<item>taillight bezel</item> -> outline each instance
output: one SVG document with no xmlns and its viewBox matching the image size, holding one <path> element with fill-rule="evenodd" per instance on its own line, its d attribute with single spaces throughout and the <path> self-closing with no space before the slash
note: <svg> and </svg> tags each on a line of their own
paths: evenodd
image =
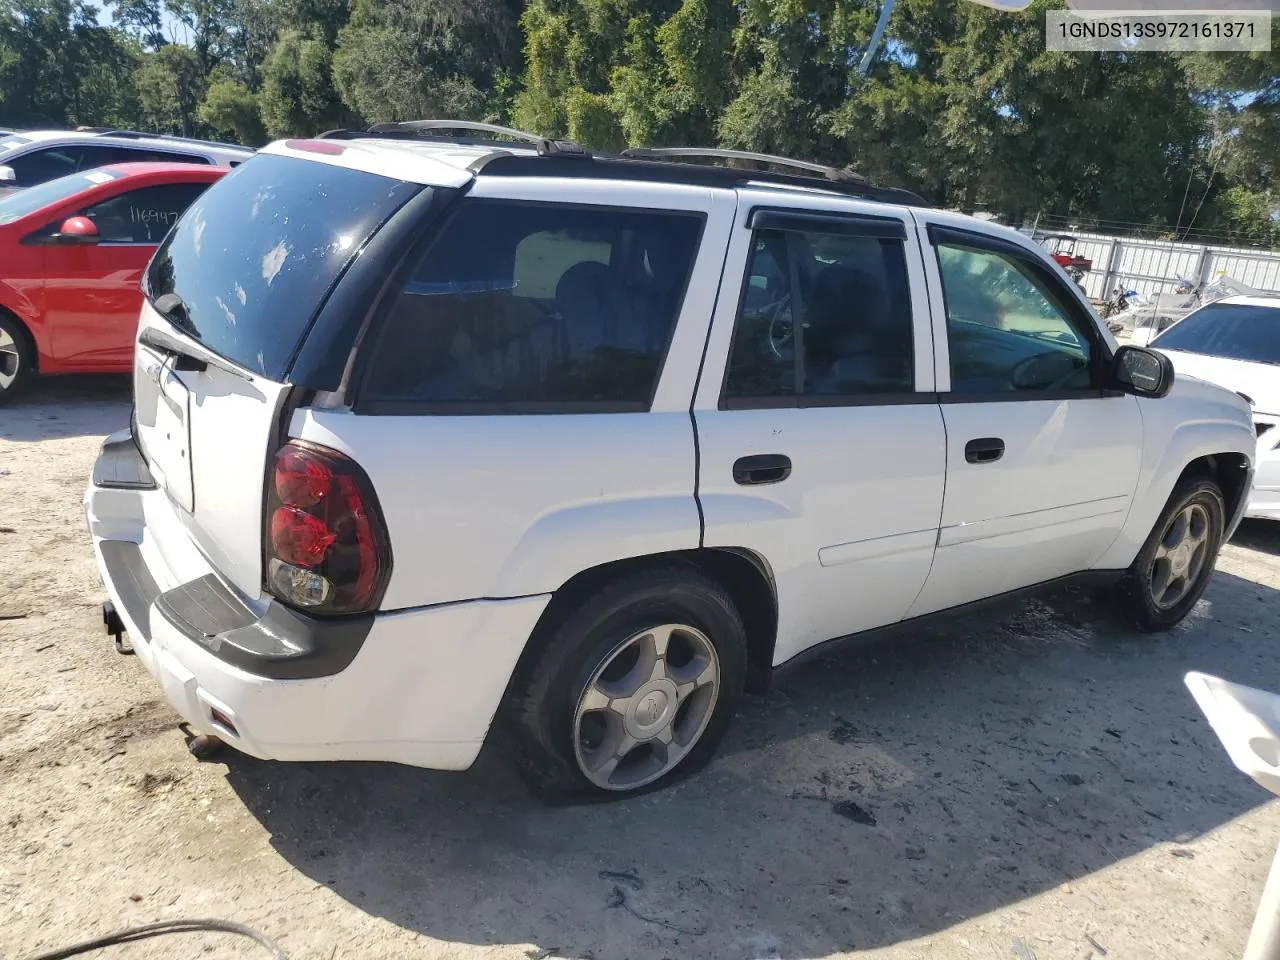
<svg viewBox="0 0 1280 960">
<path fill-rule="evenodd" d="M 267 464 L 262 522 L 262 580 L 264 592 L 279 602 L 306 616 L 335 618 L 370 614 L 380 609 L 393 569 L 393 556 L 388 527 L 373 484 L 368 475 L 356 461 L 340 451 L 324 445 L 296 438 L 288 438 L 272 454 Z M 323 463 L 331 472 L 334 479 L 326 495 L 333 494 L 340 476 L 355 486 L 373 549 L 376 571 L 369 596 L 359 605 L 338 603 L 338 593 L 348 585 L 340 584 L 324 602 L 319 604 L 298 603 L 275 588 L 272 581 L 272 560 L 288 563 L 275 554 L 272 523 L 277 510 L 290 509 L 316 516 L 315 510 L 323 504 L 320 500 L 307 507 L 285 502 L 279 495 L 276 479 L 277 466 L 283 456 L 289 453 L 299 453 L 309 459 Z M 329 560 L 329 547 L 317 567 L 319 574 Z M 342 547 L 359 550 L 357 530 L 357 542 Z M 347 512 L 354 522 L 355 514 L 349 508 Z"/>
</svg>

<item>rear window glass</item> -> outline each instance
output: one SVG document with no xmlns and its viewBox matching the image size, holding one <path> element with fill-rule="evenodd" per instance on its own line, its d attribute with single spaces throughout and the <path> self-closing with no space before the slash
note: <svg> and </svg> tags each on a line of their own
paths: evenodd
<svg viewBox="0 0 1280 960">
<path fill-rule="evenodd" d="M 329 164 L 266 154 L 254 157 L 211 187 L 188 209 L 157 252 L 147 272 L 147 294 L 152 301 L 168 293 L 177 294 L 186 310 L 181 329 L 233 363 L 275 380 L 283 379 L 295 350 L 334 282 L 371 234 L 422 186 Z"/>
<path fill-rule="evenodd" d="M 491 409 L 494 404 L 553 410 L 648 408 L 696 254 L 703 217 L 690 213 L 473 199 L 464 202 L 419 264 L 391 310 L 364 381 L 361 404 L 426 404 L 459 409 Z"/>
<path fill-rule="evenodd" d="M 1153 347 L 1261 363 L 1280 364 L 1280 305 L 1273 307 L 1243 304 L 1210 304 L 1186 317 L 1152 342 Z"/>
<path fill-rule="evenodd" d="M 31 142 L 28 138 L 13 134 L 0 136 L 0 152 L 5 151 L 17 146 Z"/>
<path fill-rule="evenodd" d="M 73 196 L 94 186 L 118 179 L 118 174 L 104 170 L 95 170 L 84 174 L 75 174 L 59 178 L 28 188 L 9 193 L 0 198 L 0 224 L 6 224 Z"/>
</svg>

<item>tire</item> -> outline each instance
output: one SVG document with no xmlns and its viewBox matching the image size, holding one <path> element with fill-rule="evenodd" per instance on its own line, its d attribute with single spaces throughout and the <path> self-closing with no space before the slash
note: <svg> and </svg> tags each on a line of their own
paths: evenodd
<svg viewBox="0 0 1280 960">
<path fill-rule="evenodd" d="M 621 575 L 557 614 L 534 633 L 536 659 L 518 674 L 507 704 L 506 724 L 520 771 L 537 796 L 549 803 L 618 799 L 661 788 L 706 766 L 729 725 L 745 684 L 748 645 L 741 617 L 725 588 L 691 565 L 679 562 Z M 666 648 L 663 657 L 654 658 L 659 645 Z"/>
<path fill-rule="evenodd" d="M 30 338 L 24 326 L 9 314 L 0 310 L 0 405 L 6 403 L 25 389 L 35 371 L 35 358 Z"/>
<path fill-rule="evenodd" d="M 1197 603 L 1212 576 L 1225 526 L 1225 501 L 1220 487 L 1213 480 L 1189 477 L 1176 486 L 1147 540 L 1121 582 L 1123 603 L 1139 628 L 1148 631 L 1168 630 L 1181 621 Z M 1185 518 L 1188 532 L 1179 535 L 1180 525 Z M 1188 549 L 1178 550 L 1183 544 L 1191 545 Z"/>
</svg>

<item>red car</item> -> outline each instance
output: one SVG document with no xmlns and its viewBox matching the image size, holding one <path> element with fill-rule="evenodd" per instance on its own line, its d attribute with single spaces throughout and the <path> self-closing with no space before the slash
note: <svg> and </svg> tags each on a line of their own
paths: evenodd
<svg viewBox="0 0 1280 960">
<path fill-rule="evenodd" d="M 162 239 L 188 206 L 228 169 L 182 163 L 133 163 L 92 169 L 0 196 L 0 404 L 14 395 L 33 375 L 78 372 L 128 372 L 131 368 L 134 336 L 141 304 L 140 276 Z"/>
</svg>

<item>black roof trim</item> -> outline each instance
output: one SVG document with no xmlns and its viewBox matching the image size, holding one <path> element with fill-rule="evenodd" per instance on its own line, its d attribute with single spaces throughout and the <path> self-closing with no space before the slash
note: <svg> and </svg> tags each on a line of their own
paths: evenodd
<svg viewBox="0 0 1280 960">
<path fill-rule="evenodd" d="M 750 183 L 758 183 L 823 191 L 869 200 L 917 206 L 931 206 L 918 195 L 904 189 L 876 186 L 864 181 L 832 180 L 822 176 L 802 176 L 763 170 L 748 170 L 730 167 L 695 164 L 685 162 L 597 155 L 589 159 L 575 157 L 519 155 L 497 150 L 493 155 L 476 160 L 470 167 L 476 175 L 568 177 L 675 183 L 713 187 L 732 188 Z"/>
</svg>

